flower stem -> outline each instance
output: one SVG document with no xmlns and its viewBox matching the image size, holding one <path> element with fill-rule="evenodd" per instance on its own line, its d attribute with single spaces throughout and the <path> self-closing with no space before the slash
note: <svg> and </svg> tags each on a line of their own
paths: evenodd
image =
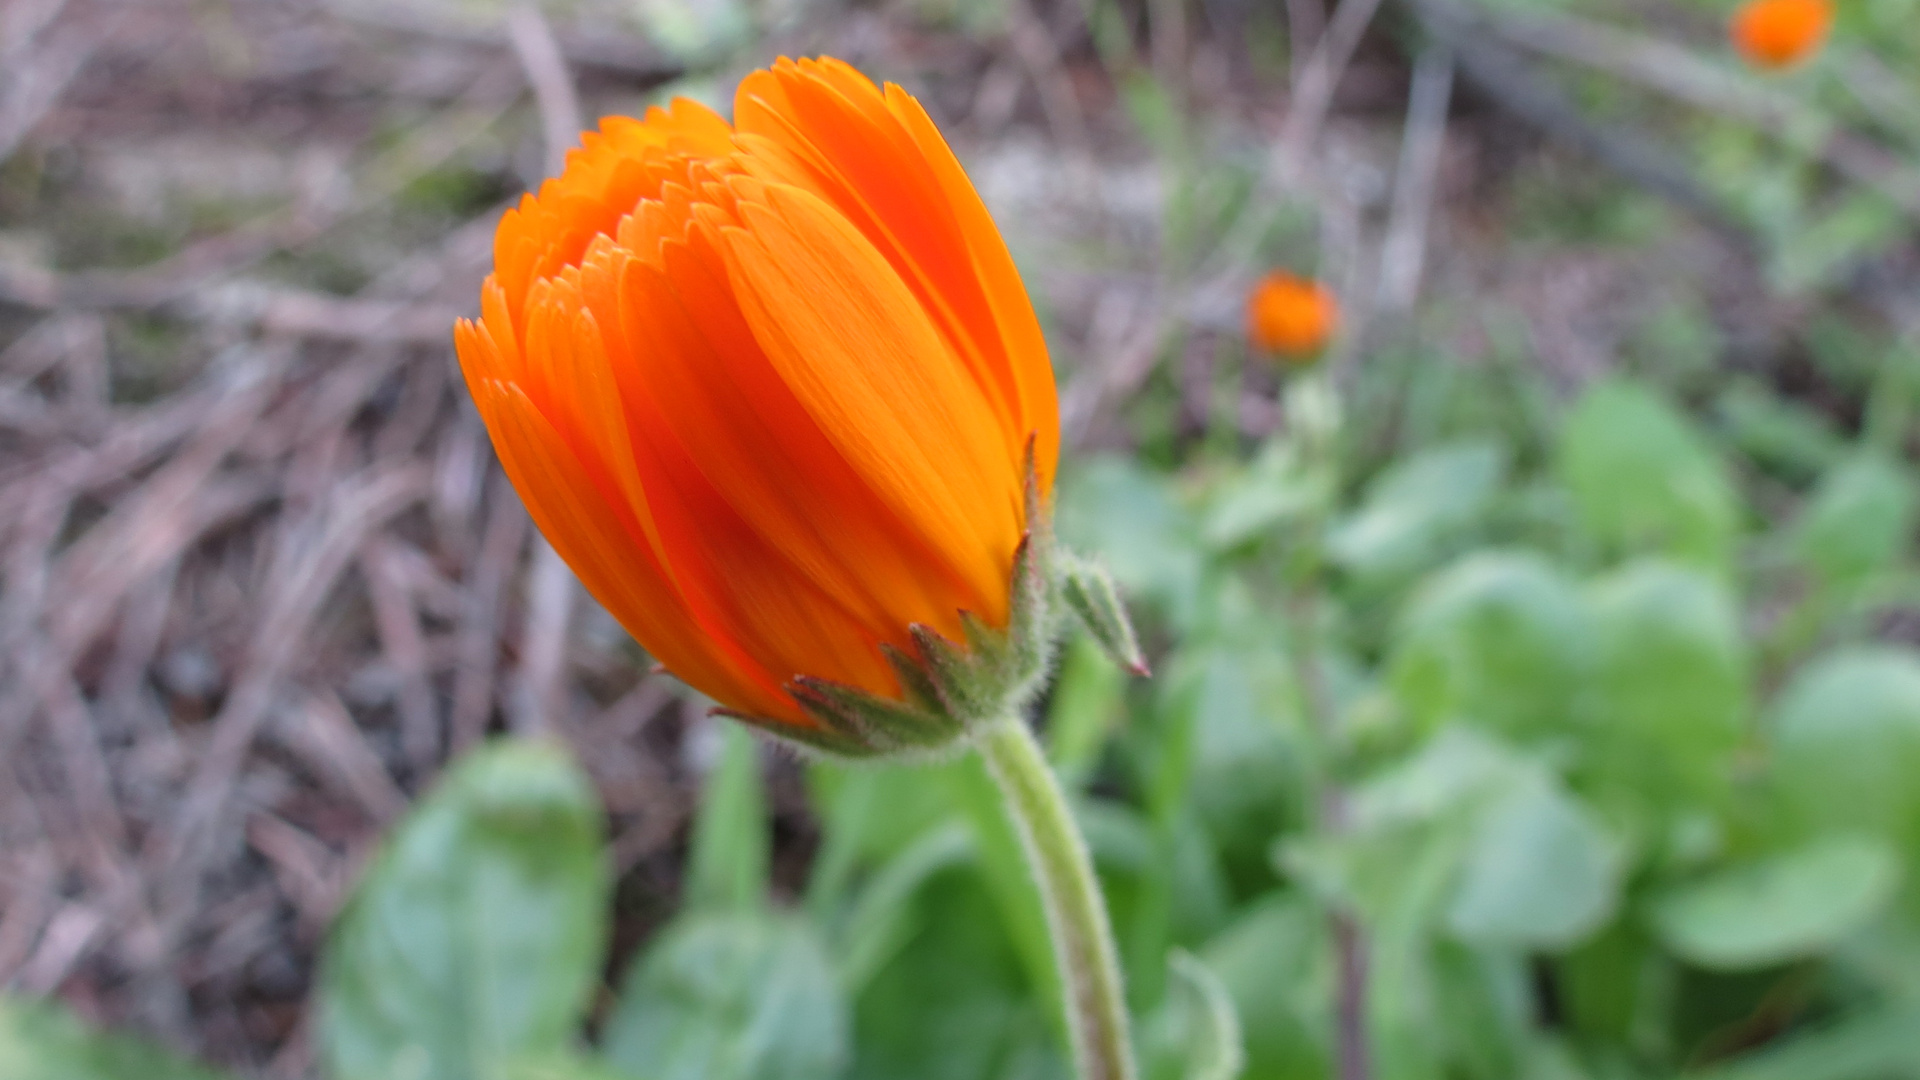
<svg viewBox="0 0 1920 1080">
<path fill-rule="evenodd" d="M 1065 1010 L 1079 1080 L 1132 1080 L 1136 1077 L 1122 980 L 1108 915 L 1090 857 L 1057 780 L 1024 720 L 1012 717 L 984 728 L 976 743 L 1005 797 L 1005 804 L 1015 820 L 1042 898 L 1065 997 Z"/>
</svg>

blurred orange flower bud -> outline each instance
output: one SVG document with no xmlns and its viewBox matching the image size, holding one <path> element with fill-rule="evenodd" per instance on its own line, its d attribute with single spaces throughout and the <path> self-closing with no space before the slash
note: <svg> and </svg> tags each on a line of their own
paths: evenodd
<svg viewBox="0 0 1920 1080">
<path fill-rule="evenodd" d="M 1780 69 L 1799 63 L 1816 53 L 1829 35 L 1835 16 L 1835 0 L 1748 0 L 1735 13 L 1730 24 L 1730 36 L 1736 49 L 1754 65 L 1768 69 Z"/>
<path fill-rule="evenodd" d="M 1283 271 L 1273 271 L 1257 282 L 1248 295 L 1246 315 L 1248 338 L 1255 348 L 1295 363 L 1306 363 L 1318 358 L 1337 331 L 1339 324 L 1339 305 L 1332 291 L 1319 282 L 1298 277 Z"/>
<path fill-rule="evenodd" d="M 929 704 L 924 653 L 1017 623 L 1015 573 L 1050 492 L 1060 440 L 1056 389 L 1042 333 L 1004 242 L 963 170 L 919 102 L 893 84 L 881 89 L 842 61 L 781 61 L 741 82 L 731 123 L 691 100 L 604 122 L 569 156 L 564 170 L 502 218 L 478 321 L 461 321 L 454 337 L 467 381 L 505 469 L 539 527 L 596 598 L 672 673 L 743 717 L 818 746 L 868 752 L 854 729 L 828 730 L 832 702 Z"/>
</svg>

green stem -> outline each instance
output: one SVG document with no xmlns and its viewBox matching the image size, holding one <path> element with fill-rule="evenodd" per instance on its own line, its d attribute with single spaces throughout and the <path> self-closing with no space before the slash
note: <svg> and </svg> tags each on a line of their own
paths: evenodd
<svg viewBox="0 0 1920 1080">
<path fill-rule="evenodd" d="M 986 727 L 976 743 L 1005 797 L 1006 806 L 1015 820 L 1042 898 L 1065 996 L 1065 1009 L 1079 1080 L 1132 1080 L 1136 1077 L 1121 975 L 1108 915 L 1090 857 L 1057 780 L 1026 723 L 1015 716 Z"/>
</svg>

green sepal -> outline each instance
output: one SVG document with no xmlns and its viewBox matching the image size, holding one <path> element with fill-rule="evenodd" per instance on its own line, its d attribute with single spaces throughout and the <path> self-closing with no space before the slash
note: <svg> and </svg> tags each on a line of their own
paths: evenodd
<svg viewBox="0 0 1920 1080">
<path fill-rule="evenodd" d="M 945 713 L 885 698 L 833 681 L 800 675 L 790 681 L 789 691 L 807 712 L 824 723 L 861 732 L 866 744 L 884 752 L 891 750 L 926 749 L 952 741 L 962 734 L 962 727 Z"/>
<path fill-rule="evenodd" d="M 1008 676 L 1013 683 L 1028 689 L 1045 675 L 1053 656 L 1056 632 L 1054 624 L 1055 590 L 1051 569 L 1054 548 L 1049 522 L 1044 512 L 1030 500 L 1029 520 L 1034 525 L 1023 537 L 1015 553 L 1012 578 L 1013 585 L 1009 631 L 1006 636 Z"/>
<path fill-rule="evenodd" d="M 1089 633 L 1121 667 L 1138 676 L 1147 676 L 1150 672 L 1133 627 L 1111 579 L 1102 568 L 1082 558 L 1068 555 L 1061 560 L 1061 594 L 1068 607 L 1072 609 Z"/>
<path fill-rule="evenodd" d="M 1009 688 L 1004 680 L 996 679 L 997 667 L 986 658 L 923 624 L 913 624 L 909 630 L 943 706 L 949 714 L 965 722 L 992 719 L 996 709 L 1003 707 Z"/>
<path fill-rule="evenodd" d="M 816 752 L 833 757 L 852 759 L 870 758 L 883 754 L 884 748 L 873 744 L 864 734 L 836 719 L 817 717 L 823 726 L 819 728 L 807 728 L 793 723 L 767 719 L 753 714 L 722 707 L 713 707 L 707 715 L 725 717 L 739 722 L 797 750 Z"/>
<path fill-rule="evenodd" d="M 921 663 L 905 652 L 888 643 L 882 643 L 879 648 L 901 682 L 907 701 L 923 709 L 936 710 L 943 708 L 939 691 Z"/>
</svg>

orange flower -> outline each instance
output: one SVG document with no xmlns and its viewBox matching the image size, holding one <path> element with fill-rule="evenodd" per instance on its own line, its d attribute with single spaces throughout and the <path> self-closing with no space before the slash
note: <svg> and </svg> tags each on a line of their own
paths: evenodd
<svg viewBox="0 0 1920 1080">
<path fill-rule="evenodd" d="M 1748 0 L 1734 14 L 1729 29 L 1734 46 L 1754 65 L 1768 69 L 1781 69 L 1800 62 L 1818 51 L 1830 32 L 1835 16 L 1834 0 Z"/>
<path fill-rule="evenodd" d="M 997 630 L 1009 626 L 1016 552 L 1031 527 L 1024 500 L 1029 446 L 1041 505 L 1051 488 L 1059 442 L 1056 390 L 1044 341 L 1013 261 L 982 202 L 924 109 L 898 86 L 878 87 L 842 61 L 781 61 L 744 79 L 734 101 L 734 125 L 686 98 L 637 119 L 609 118 L 569 156 L 563 173 L 502 218 L 479 321 L 461 321 L 454 334 L 465 376 L 506 470 L 539 527 L 592 593 L 666 669 L 732 710 L 802 738 L 822 720 L 798 699 L 815 680 L 891 702 L 911 697 L 887 651 L 926 650 L 923 626 L 951 641 L 967 640 L 963 610 Z"/>
<path fill-rule="evenodd" d="M 1246 314 L 1248 340 L 1258 349 L 1297 363 L 1306 363 L 1318 357 L 1339 327 L 1338 301 L 1327 287 L 1315 281 L 1299 278 L 1283 271 L 1274 271 L 1257 282 L 1248 295 Z"/>
</svg>

